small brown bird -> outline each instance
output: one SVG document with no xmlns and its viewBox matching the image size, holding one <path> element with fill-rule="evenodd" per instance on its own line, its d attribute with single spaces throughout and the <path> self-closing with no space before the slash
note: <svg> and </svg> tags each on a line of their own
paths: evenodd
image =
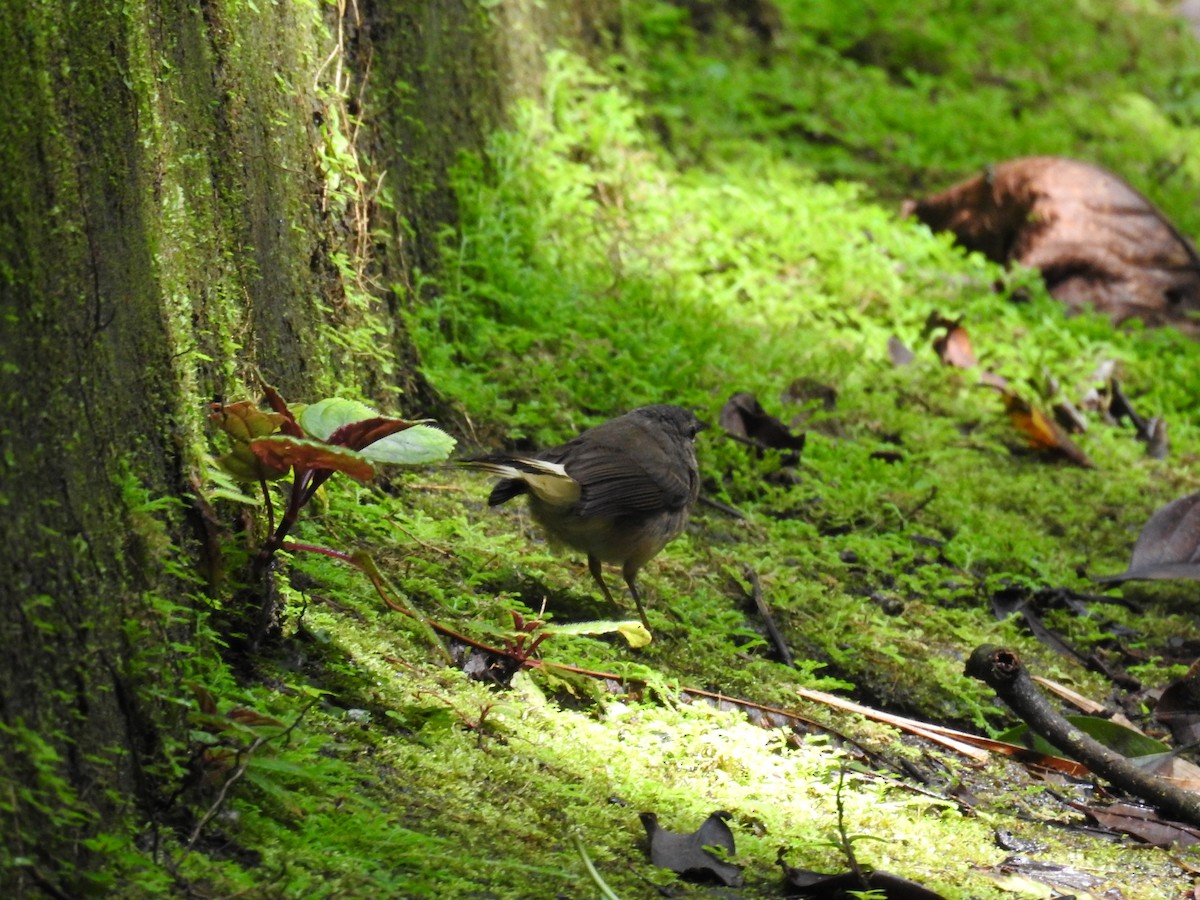
<svg viewBox="0 0 1200 900">
<path fill-rule="evenodd" d="M 694 447 L 694 436 L 706 426 L 688 409 L 666 404 L 642 407 L 585 431 L 571 441 L 530 457 L 499 454 L 466 460 L 462 463 L 503 476 L 489 495 L 489 505 L 496 506 L 522 494 L 528 494 L 531 514 L 552 542 L 564 544 L 587 555 L 589 570 L 607 601 L 614 602 L 602 576 L 601 562 L 619 564 L 644 626 L 649 627 L 635 580 L 641 567 L 682 532 L 699 492 L 699 473 Z"/>
</svg>

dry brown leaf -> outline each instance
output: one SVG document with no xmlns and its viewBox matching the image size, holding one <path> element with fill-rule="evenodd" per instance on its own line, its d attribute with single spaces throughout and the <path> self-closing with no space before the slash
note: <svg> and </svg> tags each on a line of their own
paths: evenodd
<svg viewBox="0 0 1200 900">
<path fill-rule="evenodd" d="M 944 331 L 933 339 L 933 348 L 943 363 L 959 368 L 967 369 L 974 368 L 978 365 L 967 330 L 962 324 L 962 319 L 950 319 L 935 311 L 927 318 L 923 331 L 927 335 L 944 328 Z"/>
<path fill-rule="evenodd" d="M 784 465 L 795 465 L 799 460 L 799 453 L 805 445 L 806 437 L 804 433 L 794 433 L 777 418 L 767 413 L 753 393 L 741 392 L 731 396 L 721 410 L 719 421 L 721 426 L 727 433 L 761 449 L 774 449 L 785 451 L 781 460 Z"/>
<path fill-rule="evenodd" d="M 897 337 L 893 335 L 888 338 L 887 345 L 888 356 L 893 366 L 899 367 L 911 364 L 915 359 L 915 354 Z"/>
<path fill-rule="evenodd" d="M 1061 426 L 1039 408 L 1030 403 L 1008 388 L 984 381 L 986 385 L 995 388 L 1000 393 L 1011 422 L 1025 437 L 1030 447 L 1037 451 L 1062 457 L 1076 465 L 1094 469 L 1094 465 L 1084 452 L 1074 443 Z"/>
<path fill-rule="evenodd" d="M 941 360 L 946 364 L 960 368 L 968 369 L 976 367 L 978 363 L 973 351 L 970 339 L 966 329 L 959 325 L 955 325 L 942 336 L 934 340 L 934 346 Z"/>
<path fill-rule="evenodd" d="M 1170 728 L 1173 740 L 1177 746 L 1187 746 L 1200 742 L 1200 662 L 1195 662 L 1186 674 L 1166 687 L 1160 697 L 1154 712 L 1154 719 Z"/>
<path fill-rule="evenodd" d="M 1135 544 L 1129 566 L 1124 573 L 1098 580 L 1108 583 L 1132 580 L 1160 580 L 1179 579 L 1200 580 L 1200 493 L 1195 493 L 1171 502 L 1154 513 L 1143 528 Z"/>
<path fill-rule="evenodd" d="M 1147 843 L 1157 846 L 1168 846 L 1174 843 L 1180 846 L 1191 846 L 1200 842 L 1200 829 L 1181 823 L 1162 819 L 1151 809 L 1127 803 L 1116 803 L 1106 807 L 1092 807 L 1070 802 L 1070 805 L 1109 830 L 1132 835 Z"/>
<path fill-rule="evenodd" d="M 1190 241 L 1147 199 L 1110 171 L 1076 160 L 1045 156 L 1018 158 L 987 167 L 983 173 L 926 198 L 906 202 L 903 209 L 933 229 L 952 231 L 961 245 L 1002 263 L 1015 263 L 1039 269 L 1051 294 L 1071 307 L 1093 306 L 1118 321 L 1136 316 L 1151 325 L 1172 324 L 1196 333 L 1191 317 L 1200 309 L 1200 257 Z"/>
</svg>

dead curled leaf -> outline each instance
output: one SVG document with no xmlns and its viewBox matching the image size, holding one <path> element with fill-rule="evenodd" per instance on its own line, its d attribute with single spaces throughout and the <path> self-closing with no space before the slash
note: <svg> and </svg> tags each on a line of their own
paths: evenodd
<svg viewBox="0 0 1200 900">
<path fill-rule="evenodd" d="M 1090 806 L 1074 803 L 1069 804 L 1103 827 L 1112 831 L 1131 835 L 1148 844 L 1164 847 L 1174 844 L 1184 847 L 1200 844 L 1200 829 L 1186 824 L 1161 818 L 1151 808 L 1123 802 L 1103 807 Z"/>
<path fill-rule="evenodd" d="M 1136 542 L 1128 568 L 1123 573 L 1098 579 L 1101 583 L 1117 583 L 1132 580 L 1156 580 L 1179 579 L 1200 580 L 1200 492 L 1173 501 L 1155 512 L 1143 528 Z"/>
<path fill-rule="evenodd" d="M 728 887 L 736 887 L 742 884 L 741 867 L 725 861 L 707 848 L 716 848 L 730 858 L 735 852 L 733 835 L 725 821 L 732 817 L 728 812 L 718 811 L 711 814 L 694 833 L 686 834 L 675 833 L 659 827 L 656 813 L 644 812 L 639 817 L 647 833 L 652 864 L 668 869 L 687 877 L 715 880 Z"/>
<path fill-rule="evenodd" d="M 823 873 L 789 866 L 784 859 L 785 849 L 779 849 L 777 861 L 783 871 L 785 885 L 789 896 L 820 898 L 854 896 L 851 892 L 878 891 L 891 900 L 941 900 L 942 895 L 911 881 L 884 871 L 865 869 L 859 872 Z"/>
<path fill-rule="evenodd" d="M 1094 468 L 1094 464 L 1058 423 L 1039 408 L 1027 401 L 1005 385 L 1000 384 L 995 380 L 984 379 L 982 384 L 997 390 L 1000 394 L 1011 422 L 1025 437 L 1030 447 L 1037 451 L 1061 457 L 1076 465 L 1087 468 Z"/>
<path fill-rule="evenodd" d="M 1172 324 L 1196 332 L 1190 316 L 1200 309 L 1200 258 L 1191 242 L 1147 199 L 1111 172 L 1081 161 L 1056 157 L 1022 157 L 988 166 L 982 173 L 922 199 L 905 201 L 904 210 L 935 230 L 950 230 L 961 245 L 1002 263 L 1015 263 L 1039 269 L 1051 295 L 1072 307 L 1093 306 L 1118 321 L 1137 316 L 1149 325 Z"/>
<path fill-rule="evenodd" d="M 1138 413 L 1116 378 L 1111 378 L 1108 385 L 1108 392 L 1110 399 L 1107 411 L 1114 420 L 1128 419 L 1135 426 L 1137 439 L 1147 443 L 1147 455 L 1152 458 L 1163 459 L 1169 455 L 1169 446 L 1166 421 L 1160 416 L 1144 417 Z"/>
<path fill-rule="evenodd" d="M 1200 742 L 1200 661 L 1193 663 L 1184 675 L 1166 687 L 1160 697 L 1154 712 L 1154 718 L 1171 730 L 1172 738 L 1177 746 L 1187 746 Z"/>
<path fill-rule="evenodd" d="M 935 311 L 928 318 L 925 324 L 924 332 L 928 334 L 943 329 L 942 333 L 934 338 L 933 345 L 935 351 L 944 364 L 965 369 L 976 368 L 978 364 L 967 330 L 962 324 L 962 319 L 950 319 Z"/>
<path fill-rule="evenodd" d="M 722 409 L 719 420 L 721 426 L 727 433 L 759 448 L 788 451 L 782 458 L 783 465 L 795 465 L 807 439 L 803 433 L 795 434 L 777 418 L 767 413 L 753 393 L 741 392 L 731 396 Z"/>
</svg>

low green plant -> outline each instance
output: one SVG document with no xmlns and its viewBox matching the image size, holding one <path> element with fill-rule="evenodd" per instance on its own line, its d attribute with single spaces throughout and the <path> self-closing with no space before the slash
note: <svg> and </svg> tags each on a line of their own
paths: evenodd
<svg viewBox="0 0 1200 900">
<path fill-rule="evenodd" d="M 241 483 L 255 482 L 260 486 L 268 516 L 267 537 L 251 560 L 251 586 L 265 583 L 279 550 L 316 552 L 349 562 L 373 575 L 374 569 L 362 556 L 287 540 L 303 509 L 330 477 L 339 472 L 364 482 L 374 477 L 376 463 L 411 465 L 446 460 L 455 442 L 450 435 L 423 422 L 386 417 L 358 401 L 332 397 L 302 408 L 297 417 L 275 388 L 264 384 L 264 392 L 271 411 L 266 413 L 249 400 L 215 406 L 209 419 L 230 437 L 234 448 L 216 461 L 219 467 Z M 251 648 L 278 628 L 278 613 L 269 582 L 251 637 Z M 277 524 L 269 484 L 291 474 L 286 506 Z"/>
</svg>

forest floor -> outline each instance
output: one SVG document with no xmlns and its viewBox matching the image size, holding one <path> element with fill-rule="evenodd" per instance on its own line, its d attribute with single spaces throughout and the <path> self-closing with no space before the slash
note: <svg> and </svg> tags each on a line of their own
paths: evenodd
<svg viewBox="0 0 1200 900">
<path fill-rule="evenodd" d="M 361 572 L 323 556 L 299 553 L 286 566 L 284 638 L 254 672 L 209 694 L 210 715 L 240 722 L 239 783 L 210 797 L 210 812 L 176 872 L 199 895 L 398 897 L 784 896 L 780 864 L 837 875 L 861 866 L 904 877 L 946 897 L 1073 896 L 1167 898 L 1189 896 L 1200 859 L 1195 848 L 1154 848 L 1097 823 L 1088 811 L 1120 795 L 1099 782 L 954 749 L 824 701 L 815 690 L 925 722 L 995 737 L 1018 721 L 963 665 L 981 643 L 1013 648 L 1028 668 L 1170 742 L 1152 713 L 1161 693 L 1196 657 L 1194 581 L 1097 582 L 1128 567 L 1137 535 L 1156 510 L 1200 488 L 1200 346 L 1175 327 L 1116 326 L 1095 311 L 1069 315 L 1031 268 L 1001 266 L 900 215 L 900 205 L 1009 158 L 1053 153 L 1101 164 L 1143 192 L 1185 234 L 1199 234 L 1200 50 L 1184 27 L 1151 3 L 949 11 L 931 0 L 870 5 L 781 1 L 732 16 L 663 3 L 626 5 L 618 46 L 551 55 L 544 96 L 518 108 L 483 160 L 464 160 L 457 177 L 463 223 L 429 303 L 408 314 L 430 383 L 459 408 L 459 453 L 550 446 L 630 407 L 666 401 L 696 408 L 713 426 L 698 437 L 703 499 L 686 531 L 642 573 L 653 640 L 645 644 L 630 602 L 607 606 L 579 558 L 553 552 L 518 504 L 487 508 L 488 478 L 451 467 L 395 472 L 370 487 L 333 480 L 297 538 L 366 553 L 421 616 L 460 635 L 439 637 L 383 604 Z M 651 863 L 640 813 L 655 813 L 659 827 L 687 835 L 724 810 L 740 888 L 699 886 Z M 748 392 L 805 443 L 800 452 L 732 441 L 716 423 L 730 396 Z M 1086 429 L 1063 444 L 1028 438 L 1035 413 L 1065 399 L 1080 409 Z M 1151 455 L 1129 416 L 1114 417 L 1115 384 L 1138 416 L 1168 423 L 1169 451 Z M 735 879 L 727 865 L 706 862 L 712 877 Z M 712 822 L 699 843 L 725 840 Z"/>
</svg>

